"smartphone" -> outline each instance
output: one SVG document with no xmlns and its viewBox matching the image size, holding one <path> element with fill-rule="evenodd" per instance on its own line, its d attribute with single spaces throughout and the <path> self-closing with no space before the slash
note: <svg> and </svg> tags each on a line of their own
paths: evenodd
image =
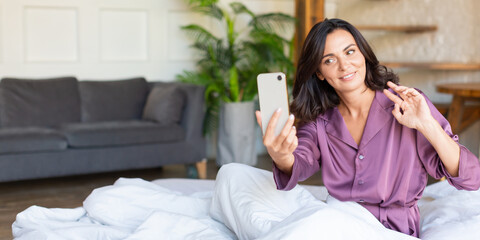
<svg viewBox="0 0 480 240">
<path fill-rule="evenodd" d="M 281 108 L 282 110 L 281 115 L 278 121 L 274 132 L 275 136 L 279 135 L 288 119 L 289 115 L 289 104 L 287 87 L 285 74 L 280 72 L 274 73 L 262 73 L 257 76 L 257 82 L 259 101 L 260 108 L 262 121 L 262 129 L 264 136 L 268 124 L 271 118 L 277 109 Z"/>
</svg>

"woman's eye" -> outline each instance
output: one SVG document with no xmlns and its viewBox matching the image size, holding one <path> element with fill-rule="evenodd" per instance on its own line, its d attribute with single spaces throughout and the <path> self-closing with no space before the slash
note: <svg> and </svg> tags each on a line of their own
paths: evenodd
<svg viewBox="0 0 480 240">
<path fill-rule="evenodd" d="M 332 59 L 327 59 L 327 61 L 326 59 L 324 63 L 326 64 L 330 64 L 334 62 L 334 60 Z"/>
<path fill-rule="evenodd" d="M 350 55 L 354 53 L 356 51 L 354 50 L 348 50 L 347 53 L 347 55 Z"/>
</svg>

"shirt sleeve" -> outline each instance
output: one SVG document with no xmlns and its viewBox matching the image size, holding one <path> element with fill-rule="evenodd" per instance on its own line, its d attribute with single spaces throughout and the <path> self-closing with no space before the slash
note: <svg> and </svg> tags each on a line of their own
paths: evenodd
<svg viewBox="0 0 480 240">
<path fill-rule="evenodd" d="M 315 120 L 300 127 L 297 132 L 298 141 L 298 145 L 293 154 L 294 156 L 294 162 L 291 176 L 286 174 L 277 168 L 275 164 L 273 164 L 273 176 L 278 190 L 290 190 L 295 187 L 298 181 L 304 181 L 315 173 L 320 169 L 320 152 L 318 145 L 317 124 Z"/>
<path fill-rule="evenodd" d="M 457 177 L 452 177 L 446 170 L 437 152 L 427 139 L 421 133 L 417 131 L 417 148 L 419 156 L 428 173 L 434 178 L 439 179 L 445 176 L 449 183 L 457 189 L 476 190 L 480 188 L 480 163 L 478 158 L 464 146 L 458 143 L 458 136 L 453 134 L 449 123 L 426 96 L 422 93 L 426 99 L 432 115 L 438 122 L 447 134 L 460 146 L 459 173 Z"/>
</svg>

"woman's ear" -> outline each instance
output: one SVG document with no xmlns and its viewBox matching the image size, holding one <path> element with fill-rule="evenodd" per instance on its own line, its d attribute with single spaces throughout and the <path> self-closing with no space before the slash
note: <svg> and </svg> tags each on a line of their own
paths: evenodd
<svg viewBox="0 0 480 240">
<path fill-rule="evenodd" d="M 316 71 L 316 75 L 318 78 L 319 79 L 323 81 L 324 79 L 323 75 L 318 71 Z"/>
</svg>

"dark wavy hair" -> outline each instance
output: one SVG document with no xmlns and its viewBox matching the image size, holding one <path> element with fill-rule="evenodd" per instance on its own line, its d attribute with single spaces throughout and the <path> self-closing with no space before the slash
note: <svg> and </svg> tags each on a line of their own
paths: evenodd
<svg viewBox="0 0 480 240">
<path fill-rule="evenodd" d="M 293 87 L 293 100 L 290 107 L 291 112 L 296 116 L 298 123 L 307 123 L 314 120 L 330 108 L 337 106 L 340 102 L 340 99 L 333 87 L 326 81 L 319 80 L 316 73 L 319 69 L 324 52 L 326 39 L 327 35 L 338 29 L 342 29 L 351 33 L 359 49 L 365 58 L 366 68 L 365 85 L 372 90 L 381 90 L 389 87 L 385 84 L 390 81 L 398 84 L 398 76 L 390 70 L 380 64 L 368 43 L 357 29 L 349 23 L 340 19 L 326 19 L 316 24 L 310 31 L 305 40 L 298 63 L 296 75 Z"/>
</svg>

